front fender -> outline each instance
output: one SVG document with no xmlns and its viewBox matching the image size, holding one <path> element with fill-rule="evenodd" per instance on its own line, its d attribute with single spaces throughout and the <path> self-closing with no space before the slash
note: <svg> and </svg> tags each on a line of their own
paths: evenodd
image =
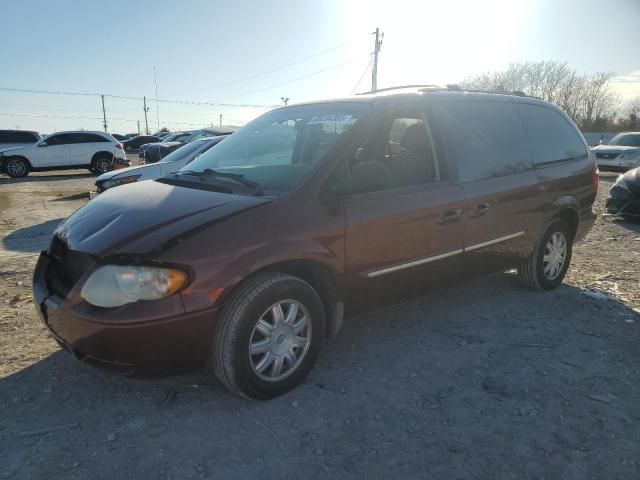
<svg viewBox="0 0 640 480">
<path fill-rule="evenodd" d="M 195 282 L 183 291 L 183 300 L 186 311 L 194 311 L 219 306 L 229 292 L 233 290 L 239 283 L 255 273 L 273 266 L 287 262 L 309 262 L 325 268 L 331 275 L 336 282 L 336 291 L 342 291 L 342 280 L 344 273 L 344 255 L 328 246 L 315 241 L 297 240 L 292 240 L 267 244 L 263 244 L 238 252 L 233 257 L 229 256 L 220 258 L 213 262 L 204 260 L 194 265 Z"/>
</svg>

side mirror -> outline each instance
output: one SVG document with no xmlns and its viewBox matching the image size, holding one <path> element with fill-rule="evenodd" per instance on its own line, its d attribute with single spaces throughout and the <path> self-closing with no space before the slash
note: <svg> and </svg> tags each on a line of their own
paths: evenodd
<svg viewBox="0 0 640 480">
<path fill-rule="evenodd" d="M 388 188 L 390 184 L 390 177 L 388 169 L 383 163 L 376 161 L 365 161 L 357 164 L 353 167 L 351 177 L 352 193 L 365 193 L 375 191 L 384 190 Z"/>
</svg>

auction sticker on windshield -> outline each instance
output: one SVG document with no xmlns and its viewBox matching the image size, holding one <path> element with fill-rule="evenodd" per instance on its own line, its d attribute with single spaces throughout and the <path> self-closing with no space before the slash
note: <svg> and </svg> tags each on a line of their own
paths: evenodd
<svg viewBox="0 0 640 480">
<path fill-rule="evenodd" d="M 311 118 L 308 124 L 323 124 L 332 123 L 330 124 L 339 123 L 349 123 L 353 115 L 347 114 L 325 114 L 323 115 L 317 115 Z"/>
</svg>

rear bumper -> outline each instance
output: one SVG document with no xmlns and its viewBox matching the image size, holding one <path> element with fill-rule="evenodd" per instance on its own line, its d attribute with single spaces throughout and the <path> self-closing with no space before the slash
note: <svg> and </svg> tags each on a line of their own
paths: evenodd
<svg viewBox="0 0 640 480">
<path fill-rule="evenodd" d="M 39 316 L 58 343 L 78 360 L 120 374 L 140 376 L 176 374 L 199 369 L 206 365 L 210 352 L 215 326 L 216 310 L 209 310 L 193 313 L 170 314 L 166 317 L 132 323 L 100 321 L 100 312 L 108 309 L 93 308 L 96 317 L 87 316 L 88 304 L 78 305 L 78 300 L 68 300 L 50 292 L 47 286 L 47 273 L 51 259 L 44 251 L 38 260 L 33 280 L 33 297 Z M 68 297 L 75 297 L 72 291 Z M 149 303 L 149 311 L 154 307 Z"/>
</svg>

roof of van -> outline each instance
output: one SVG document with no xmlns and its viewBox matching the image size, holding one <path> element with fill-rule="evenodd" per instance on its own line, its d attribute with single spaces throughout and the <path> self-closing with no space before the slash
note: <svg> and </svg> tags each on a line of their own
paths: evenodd
<svg viewBox="0 0 640 480">
<path fill-rule="evenodd" d="M 382 98 L 393 97 L 403 97 L 430 95 L 462 96 L 468 98 L 472 97 L 481 98 L 486 98 L 487 96 L 517 98 L 527 99 L 527 101 L 538 102 L 546 104 L 549 103 L 536 97 L 528 96 L 522 92 L 516 91 L 492 91 L 464 89 L 455 85 L 449 85 L 446 87 L 442 87 L 431 85 L 410 85 L 404 86 L 381 89 L 375 92 L 367 92 L 348 97 L 320 100 L 296 103 L 295 105 L 302 105 L 338 102 L 372 102 Z"/>
</svg>

